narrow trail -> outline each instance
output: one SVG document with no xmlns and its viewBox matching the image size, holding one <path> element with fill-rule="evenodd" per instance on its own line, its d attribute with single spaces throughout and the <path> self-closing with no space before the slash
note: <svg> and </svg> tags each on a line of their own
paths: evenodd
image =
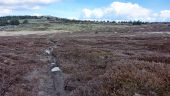
<svg viewBox="0 0 170 96">
<path fill-rule="evenodd" d="M 57 48 L 57 47 L 56 43 L 55 43 L 50 40 L 49 40 L 52 44 L 53 42 L 53 46 L 50 47 L 45 50 L 46 55 L 47 55 L 49 66 L 51 70 L 50 69 L 51 73 L 50 71 L 51 75 L 51 77 L 53 81 L 53 87 L 55 94 L 54 92 L 53 96 L 67 96 L 67 93 L 64 89 L 64 74 L 60 68 L 59 65 L 60 67 L 58 60 L 57 61 L 57 57 L 54 56 L 53 53 L 53 49 L 56 48 Z"/>
</svg>

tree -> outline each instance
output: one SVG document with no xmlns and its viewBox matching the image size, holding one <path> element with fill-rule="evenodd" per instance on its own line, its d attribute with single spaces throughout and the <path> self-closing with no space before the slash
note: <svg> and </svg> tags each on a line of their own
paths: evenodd
<svg viewBox="0 0 170 96">
<path fill-rule="evenodd" d="M 136 25 L 140 25 L 144 23 L 142 22 L 138 20 L 139 21 L 135 21 L 131 24 Z"/>
<path fill-rule="evenodd" d="M 11 20 L 10 20 L 9 24 L 12 25 L 19 25 L 20 24 L 19 20 L 15 19 Z"/>
<path fill-rule="evenodd" d="M 111 23 L 115 24 L 116 22 L 117 21 L 112 21 Z"/>
<path fill-rule="evenodd" d="M 23 23 L 24 24 L 28 24 L 28 20 L 24 20 Z"/>
</svg>

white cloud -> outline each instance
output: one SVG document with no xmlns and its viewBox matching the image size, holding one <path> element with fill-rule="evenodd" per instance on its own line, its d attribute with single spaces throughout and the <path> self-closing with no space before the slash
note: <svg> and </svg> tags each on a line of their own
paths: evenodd
<svg viewBox="0 0 170 96">
<path fill-rule="evenodd" d="M 11 5 L 25 4 L 47 4 L 51 3 L 55 1 L 59 1 L 57 0 L 0 0 L 1 3 L 0 4 Z"/>
<path fill-rule="evenodd" d="M 149 9 L 141 7 L 140 5 L 131 3 L 115 2 L 113 2 L 109 7 L 101 8 L 96 8 L 91 10 L 86 8 L 84 9 L 83 10 L 84 13 L 87 18 L 93 17 L 97 18 L 101 18 L 109 14 L 111 14 L 117 16 L 125 16 L 127 20 L 128 19 L 150 19 L 151 11 Z"/>
<path fill-rule="evenodd" d="M 117 15 L 126 15 L 131 18 L 138 18 L 149 17 L 151 15 L 151 11 L 148 9 L 144 8 L 137 4 L 129 3 L 115 2 L 114 1 L 111 5 L 111 9 L 112 7 L 114 11 Z"/>
<path fill-rule="evenodd" d="M 0 16 L 3 16 L 8 15 L 13 11 L 9 9 L 8 9 L 0 8 Z"/>
<path fill-rule="evenodd" d="M 103 9 L 94 9 L 93 12 L 96 17 L 99 18 L 103 17 L 104 13 L 102 10 Z"/>
<path fill-rule="evenodd" d="M 83 11 L 86 17 L 91 18 L 89 17 L 94 16 L 98 18 L 104 17 L 103 16 L 104 14 L 102 9 L 98 8 L 97 8 L 93 10 L 87 9 L 83 9 Z"/>
<path fill-rule="evenodd" d="M 76 20 L 80 19 L 77 17 L 67 17 L 67 19 Z"/>
<path fill-rule="evenodd" d="M 170 18 L 170 10 L 164 10 L 160 12 L 160 17 L 165 18 Z"/>
<path fill-rule="evenodd" d="M 50 3 L 61 1 L 59 0 L 0 0 L 0 11 L 1 11 L 3 12 L 0 12 L 1 17 L 2 16 L 6 15 L 10 15 L 8 14 L 15 11 L 24 10 L 38 10 L 42 8 L 40 7 L 43 7 L 45 5 L 52 4 Z M 5 9 L 6 11 L 5 13 L 4 11 Z"/>
<path fill-rule="evenodd" d="M 83 9 L 83 12 L 86 17 L 89 18 L 92 16 L 92 11 L 89 9 L 85 9 L 87 8 Z"/>
<path fill-rule="evenodd" d="M 32 9 L 35 10 L 41 9 L 41 7 L 39 6 L 33 6 Z"/>
<path fill-rule="evenodd" d="M 113 18 L 119 20 L 137 20 L 150 21 L 154 21 L 158 19 L 161 20 L 160 18 L 170 18 L 170 10 L 166 10 L 162 11 L 159 13 L 153 13 L 152 10 L 145 8 L 139 5 L 140 4 L 133 3 L 127 2 L 129 3 L 119 2 L 113 2 L 107 7 L 99 8 L 89 9 L 87 8 L 83 9 L 83 13 L 85 16 L 85 18 L 89 18 L 89 19 L 93 18 L 96 19 L 96 18 L 100 19 Z"/>
</svg>

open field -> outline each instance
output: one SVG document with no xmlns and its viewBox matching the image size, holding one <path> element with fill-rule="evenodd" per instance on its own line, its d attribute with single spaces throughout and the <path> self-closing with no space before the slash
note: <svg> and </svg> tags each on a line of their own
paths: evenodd
<svg viewBox="0 0 170 96">
<path fill-rule="evenodd" d="M 55 46 L 51 54 L 58 60 L 59 66 L 62 71 L 63 81 L 64 79 L 63 89 L 67 94 L 69 96 L 170 96 L 170 28 L 168 24 L 156 25 L 127 26 L 125 25 L 101 25 L 97 26 L 93 29 L 85 26 L 83 30 L 80 31 L 67 29 L 65 33 L 60 33 L 45 34 L 49 31 L 38 31 L 42 34 L 32 32 L 32 35 L 27 34 L 28 31 L 24 31 L 24 36 L 20 36 L 20 33 L 14 32 L 18 35 L 12 34 L 2 35 L 0 38 L 0 92 L 1 96 L 56 96 L 55 91 L 59 91 L 53 84 L 57 78 L 53 80 L 51 76 L 50 67 L 46 54 L 44 54 L 44 50 L 53 46 Z M 60 92 L 59 96 L 62 96 Z"/>
<path fill-rule="evenodd" d="M 144 32 L 161 31 L 166 31 L 170 30 L 170 24 L 154 24 L 138 25 L 130 25 L 110 24 L 92 24 L 94 23 L 86 24 L 82 24 L 66 23 L 34 23 L 30 24 L 23 24 L 16 26 L 6 26 L 0 27 L 0 30 L 3 31 L 34 31 L 63 31 L 80 32 L 84 31 L 89 32 L 89 31 L 106 32 L 136 32 Z"/>
</svg>

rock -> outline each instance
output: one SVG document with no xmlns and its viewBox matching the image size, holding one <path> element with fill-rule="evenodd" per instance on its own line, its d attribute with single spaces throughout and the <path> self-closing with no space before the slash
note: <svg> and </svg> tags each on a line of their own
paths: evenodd
<svg viewBox="0 0 170 96">
<path fill-rule="evenodd" d="M 50 50 L 45 50 L 46 53 L 49 54 L 51 53 Z"/>
<path fill-rule="evenodd" d="M 52 72 L 56 72 L 61 71 L 59 67 L 55 67 L 51 69 Z"/>
</svg>

